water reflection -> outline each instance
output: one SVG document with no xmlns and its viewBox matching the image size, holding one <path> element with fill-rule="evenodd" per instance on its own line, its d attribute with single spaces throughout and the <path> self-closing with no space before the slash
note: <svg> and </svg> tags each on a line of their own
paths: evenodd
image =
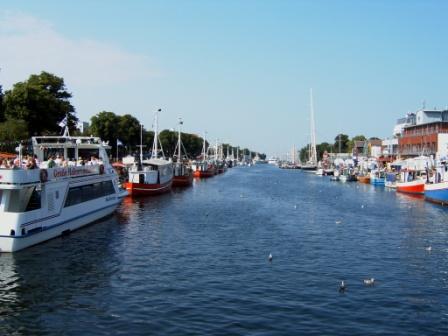
<svg viewBox="0 0 448 336">
<path fill-rule="evenodd" d="M 118 223 L 115 217 L 111 217 L 96 224 L 74 232 L 68 237 L 54 239 L 45 243 L 32 247 L 15 254 L 0 254 L 0 321 L 2 333 L 18 335 L 43 334 L 51 333 L 52 327 L 46 323 L 59 317 L 63 320 L 66 314 L 73 314 L 79 306 L 84 296 L 89 302 L 97 293 L 98 288 L 107 288 L 111 278 L 118 269 L 119 263 L 113 251 L 120 237 Z"/>
</svg>

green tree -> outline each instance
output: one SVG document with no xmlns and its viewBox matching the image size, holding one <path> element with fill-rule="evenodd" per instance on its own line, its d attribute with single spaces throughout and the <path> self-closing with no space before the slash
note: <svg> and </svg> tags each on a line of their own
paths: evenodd
<svg viewBox="0 0 448 336">
<path fill-rule="evenodd" d="M 3 122 L 5 120 L 4 111 L 4 96 L 1 84 L 0 86 L 0 122 Z"/>
<path fill-rule="evenodd" d="M 326 142 L 324 142 L 317 145 L 316 146 L 318 160 L 322 160 L 323 153 L 326 151 L 328 152 L 332 152 L 334 146 Z"/>
<path fill-rule="evenodd" d="M 141 128 L 139 120 L 129 114 L 122 115 L 124 116 L 119 116 L 117 138 L 122 141 L 124 145 L 130 149 L 134 149 L 138 145 L 140 144 L 140 128 Z"/>
<path fill-rule="evenodd" d="M 202 152 L 203 140 L 200 136 L 193 134 L 186 133 L 182 133 L 182 141 L 183 143 L 188 156 L 194 159 L 201 155 Z M 208 146 L 208 143 L 205 144 Z"/>
<path fill-rule="evenodd" d="M 48 72 L 42 72 L 38 75 L 31 75 L 27 81 L 16 83 L 11 90 L 6 91 L 4 97 L 4 114 L 7 119 L 27 120 L 27 125 L 28 133 L 32 135 L 53 134 L 60 133 L 61 129 L 59 123 L 68 115 L 68 124 L 70 131 L 75 131 L 77 119 L 75 115 L 75 110 L 68 100 L 73 96 L 66 90 L 63 78 L 58 77 Z"/>
<path fill-rule="evenodd" d="M 299 155 L 301 162 L 305 162 L 309 160 L 309 147 L 310 145 L 308 144 L 300 149 L 299 154 Z"/>
<path fill-rule="evenodd" d="M 18 120 L 10 119 L 0 123 L 0 142 L 9 142 L 28 141 L 29 135 L 26 121 L 22 120 Z"/>
<path fill-rule="evenodd" d="M 177 132 L 172 131 L 168 130 L 164 130 L 159 134 L 159 138 L 164 151 L 165 156 L 169 157 L 173 156 L 176 145 L 177 144 L 178 136 Z"/>
<path fill-rule="evenodd" d="M 91 118 L 91 124 L 90 129 L 93 135 L 99 137 L 104 141 L 109 141 L 109 143 L 113 143 L 118 138 L 119 130 L 119 124 L 120 118 L 115 113 L 106 111 L 102 111 L 96 115 Z"/>
<path fill-rule="evenodd" d="M 349 136 L 345 134 L 338 134 L 335 138 L 334 148 L 336 152 L 345 153 L 348 151 L 349 147 Z"/>
</svg>

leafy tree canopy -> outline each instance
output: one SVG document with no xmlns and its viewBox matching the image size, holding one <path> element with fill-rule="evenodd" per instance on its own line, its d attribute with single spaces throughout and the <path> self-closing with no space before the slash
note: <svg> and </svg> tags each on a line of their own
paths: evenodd
<svg viewBox="0 0 448 336">
<path fill-rule="evenodd" d="M 75 131 L 77 119 L 74 107 L 70 104 L 69 100 L 72 96 L 66 89 L 63 78 L 58 77 L 48 72 L 42 72 L 38 75 L 31 75 L 27 81 L 16 83 L 11 90 L 6 91 L 4 98 L 4 114 L 7 119 L 26 120 L 29 135 L 56 134 L 61 132 L 60 122 L 68 115 L 68 126 L 71 131 Z"/>
<path fill-rule="evenodd" d="M 4 95 L 2 90 L 2 86 L 0 84 L 0 122 L 4 121 L 5 120 L 4 113 Z"/>
<path fill-rule="evenodd" d="M 349 136 L 345 134 L 338 134 L 335 138 L 334 148 L 336 152 L 344 153 L 348 151 L 349 147 Z"/>
</svg>

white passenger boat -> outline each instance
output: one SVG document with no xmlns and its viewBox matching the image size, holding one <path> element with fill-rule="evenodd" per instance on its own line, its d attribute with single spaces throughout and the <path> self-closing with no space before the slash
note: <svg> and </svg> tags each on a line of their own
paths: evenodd
<svg viewBox="0 0 448 336">
<path fill-rule="evenodd" d="M 48 136 L 32 138 L 33 151 L 37 158 L 41 162 L 40 167 L 33 169 L 25 169 L 21 167 L 5 168 L 0 168 L 0 252 L 14 252 L 58 236 L 66 234 L 112 213 L 120 202 L 127 192 L 120 188 L 117 175 L 109 162 L 106 150 L 107 146 L 99 138 L 89 137 L 71 137 L 67 136 Z M 70 159 L 59 166 L 53 161 L 52 156 L 57 156 Z M 22 160 L 16 160 L 17 164 Z"/>
</svg>

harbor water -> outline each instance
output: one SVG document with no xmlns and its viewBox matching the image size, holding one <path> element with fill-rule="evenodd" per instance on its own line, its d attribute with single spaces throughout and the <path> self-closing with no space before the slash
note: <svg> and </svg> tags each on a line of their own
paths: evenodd
<svg viewBox="0 0 448 336">
<path fill-rule="evenodd" d="M 267 165 L 229 169 L 226 173 L 209 179 L 195 181 L 194 186 L 157 197 L 127 198 L 113 216 L 64 237 L 55 239 L 14 254 L 0 254 L 0 335 L 296 335 L 300 334 L 351 335 L 393 334 L 398 335 L 448 335 L 448 209 L 380 187 L 351 183 L 344 184 L 297 170 L 283 170 Z M 374 286 L 365 286 L 363 279 L 375 278 Z M 342 279 L 347 286 L 343 294 L 338 291 Z M 273 257 L 272 263 L 267 260 L 270 253 Z"/>
</svg>

